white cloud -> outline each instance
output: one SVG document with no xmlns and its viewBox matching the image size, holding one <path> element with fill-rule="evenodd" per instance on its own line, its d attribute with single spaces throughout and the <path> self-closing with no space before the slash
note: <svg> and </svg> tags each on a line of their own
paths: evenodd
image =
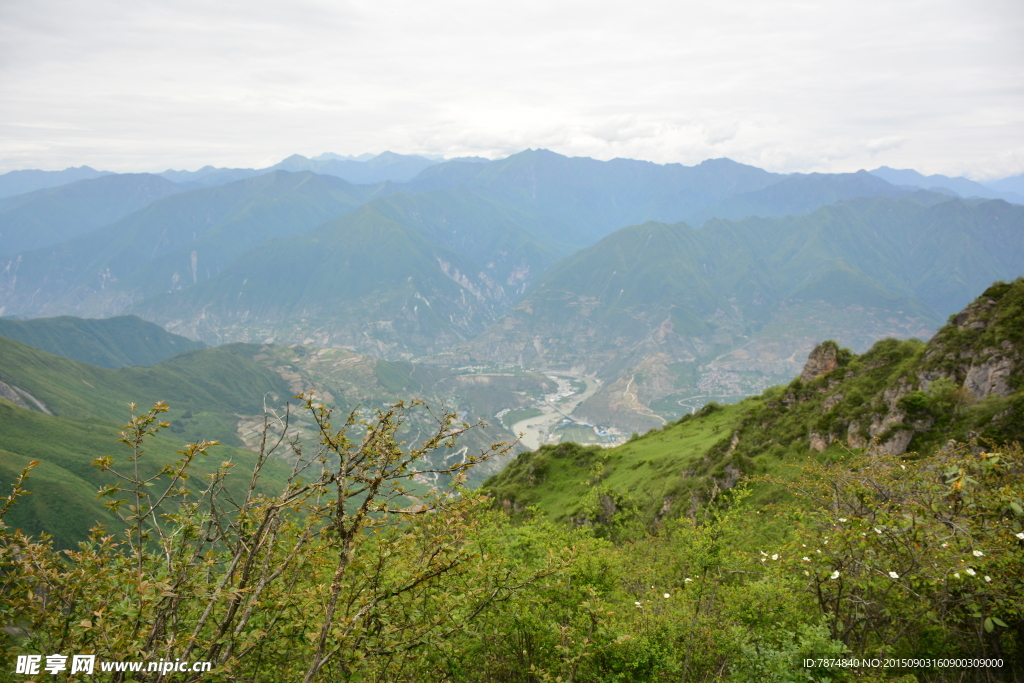
<svg viewBox="0 0 1024 683">
<path fill-rule="evenodd" d="M 1024 172 L 1024 31 L 1024 6 L 1013 0 L 832 3 L 780 2 L 516 2 L 433 1 L 321 2 L 168 2 L 7 0 L 0 8 L 0 170 L 30 167 L 57 168 L 84 163 L 113 170 L 157 170 L 205 165 L 252 166 L 296 152 L 356 154 L 366 151 L 499 156 L 530 147 L 606 159 L 620 156 L 689 164 L 720 155 L 782 171 L 849 171 L 881 165 L 986 177 Z"/>
</svg>

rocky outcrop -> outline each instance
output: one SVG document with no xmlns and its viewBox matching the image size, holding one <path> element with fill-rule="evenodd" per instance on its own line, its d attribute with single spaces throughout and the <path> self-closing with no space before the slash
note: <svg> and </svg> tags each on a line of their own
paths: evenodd
<svg viewBox="0 0 1024 683">
<path fill-rule="evenodd" d="M 988 357 L 983 363 L 976 365 L 972 364 L 967 371 L 963 386 L 977 399 L 982 399 L 990 395 L 1009 396 L 1013 391 L 1010 385 L 1010 379 L 1016 365 L 1013 358 L 1006 356 L 995 354 Z"/>
<path fill-rule="evenodd" d="M 27 409 L 45 413 L 52 416 L 52 412 L 46 407 L 44 403 L 26 391 L 18 387 L 13 386 L 0 381 L 0 398 L 4 398 L 21 407 Z"/>
<path fill-rule="evenodd" d="M 802 382 L 806 383 L 835 369 L 839 364 L 840 349 L 837 343 L 833 341 L 827 341 L 820 344 L 811 352 L 800 376 Z"/>
</svg>

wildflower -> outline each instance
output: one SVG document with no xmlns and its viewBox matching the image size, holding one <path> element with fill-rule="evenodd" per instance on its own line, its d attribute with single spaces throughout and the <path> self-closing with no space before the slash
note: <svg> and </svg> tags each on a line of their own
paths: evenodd
<svg viewBox="0 0 1024 683">
<path fill-rule="evenodd" d="M 670 598 L 670 594 L 668 593 L 664 593 L 663 596 L 666 599 Z"/>
<path fill-rule="evenodd" d="M 991 583 L 992 580 L 990 576 L 986 575 L 984 578 L 987 583 Z"/>
<path fill-rule="evenodd" d="M 1014 535 L 1019 539 L 1024 540 L 1024 532 L 1021 532 L 1016 534 Z"/>
<path fill-rule="evenodd" d="M 979 550 L 975 550 L 972 554 L 976 557 L 981 557 L 985 554 L 983 552 Z"/>
<path fill-rule="evenodd" d="M 830 578 L 834 580 L 839 578 L 840 574 L 839 570 L 836 570 L 832 573 Z"/>
<path fill-rule="evenodd" d="M 810 576 L 810 572 L 806 570 L 804 572 L 805 577 L 806 576 Z"/>
<path fill-rule="evenodd" d="M 819 549 L 818 548 L 816 552 L 819 554 L 821 554 L 822 551 Z"/>
<path fill-rule="evenodd" d="M 971 576 L 975 576 L 976 575 L 976 571 L 971 568 L 968 568 L 964 571 Z"/>
<path fill-rule="evenodd" d="M 774 561 L 778 560 L 779 556 L 778 554 L 773 554 L 770 558 Z"/>
<path fill-rule="evenodd" d="M 954 575 L 955 578 L 959 579 L 961 578 L 959 573 L 957 572 L 955 572 Z"/>
<path fill-rule="evenodd" d="M 809 562 L 811 561 L 809 557 L 804 556 L 802 559 L 802 561 Z"/>
<path fill-rule="evenodd" d="M 905 465 L 901 464 L 900 465 L 900 466 L 902 470 L 906 470 L 906 469 Z"/>
<path fill-rule="evenodd" d="M 760 560 L 761 562 L 765 562 L 767 558 L 762 557 L 761 559 L 760 557 Z"/>
<path fill-rule="evenodd" d="M 948 543 L 945 543 L 945 542 L 941 544 L 941 547 L 944 548 L 948 547 Z"/>
<path fill-rule="evenodd" d="M 761 555 L 766 557 L 767 555 L 767 553 L 763 551 L 760 551 L 760 553 Z"/>
<path fill-rule="evenodd" d="M 641 607 L 641 603 L 638 601 L 634 603 L 636 607 Z"/>
<path fill-rule="evenodd" d="M 843 523 L 847 522 L 847 518 L 839 518 L 839 522 Z"/>
<path fill-rule="evenodd" d="M 687 577 L 687 578 L 684 579 L 684 583 L 687 583 L 692 582 L 692 579 Z"/>
<path fill-rule="evenodd" d="M 883 533 L 881 529 L 877 527 L 873 527 L 875 528 L 873 529 L 876 533 L 877 534 L 881 534 Z"/>
<path fill-rule="evenodd" d="M 898 579 L 899 577 L 898 573 L 894 571 L 890 571 L 888 574 L 890 578 L 894 579 Z"/>
</svg>

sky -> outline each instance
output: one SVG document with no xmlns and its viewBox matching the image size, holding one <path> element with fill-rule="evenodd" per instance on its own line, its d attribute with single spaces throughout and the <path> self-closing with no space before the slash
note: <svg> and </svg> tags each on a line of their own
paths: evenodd
<svg viewBox="0 0 1024 683">
<path fill-rule="evenodd" d="M 1019 0 L 693 1 L 652 2 L 439 0 L 307 1 L 3 0 L 0 4 L 0 172 L 28 168 L 55 170 L 83 164 L 110 171 L 194 170 L 202 166 L 266 167 L 291 154 L 382 152 L 499 158 L 531 147 L 602 159 L 622 157 L 688 165 L 722 156 L 777 172 L 843 172 L 887 166 L 986 180 L 1024 173 L 1024 3 Z"/>
</svg>

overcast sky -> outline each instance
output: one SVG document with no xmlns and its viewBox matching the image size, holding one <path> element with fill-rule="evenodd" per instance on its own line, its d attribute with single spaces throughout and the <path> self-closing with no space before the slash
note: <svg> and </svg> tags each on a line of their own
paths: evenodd
<svg viewBox="0 0 1024 683">
<path fill-rule="evenodd" d="M 775 171 L 851 171 L 883 165 L 985 179 L 1024 173 L 1024 4 L 1021 0 L 693 1 L 653 2 L 513 1 L 205 1 L 1 0 L 0 5 L 0 172 L 20 168 L 59 169 L 83 164 L 116 171 L 266 166 L 292 154 L 395 152 L 500 157 L 531 147 L 603 159 L 623 157 L 690 164 L 721 156 Z"/>
</svg>

